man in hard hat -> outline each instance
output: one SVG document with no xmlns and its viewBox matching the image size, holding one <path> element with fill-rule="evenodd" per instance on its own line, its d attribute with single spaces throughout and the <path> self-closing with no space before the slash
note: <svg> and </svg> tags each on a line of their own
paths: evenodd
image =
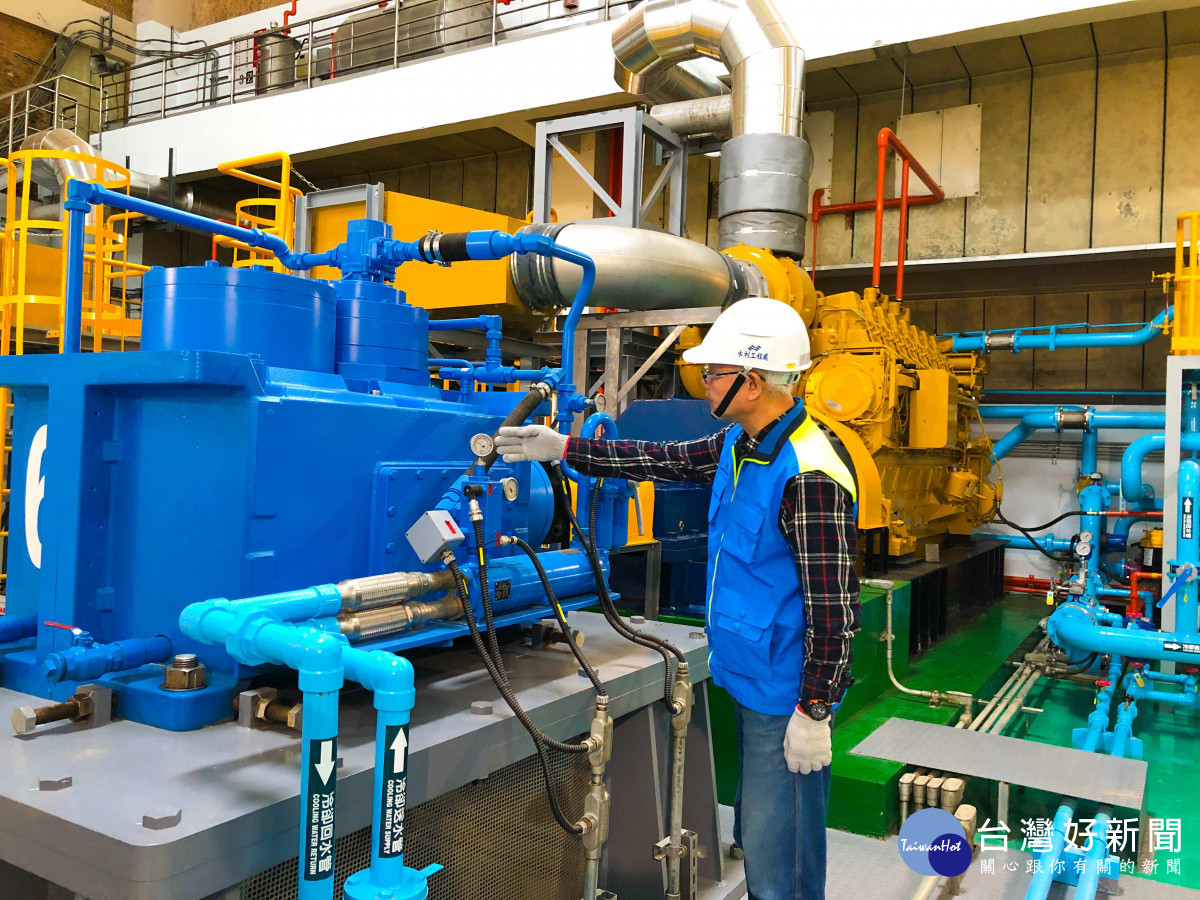
<svg viewBox="0 0 1200 900">
<path fill-rule="evenodd" d="M 500 429 L 495 445 L 507 462 L 564 460 L 586 476 L 710 483 L 707 624 L 712 678 L 734 699 L 741 762 L 734 837 L 745 853 L 748 890 L 752 900 L 823 899 L 826 869 L 825 821 L 831 758 L 831 713 L 850 684 L 852 638 L 859 621 L 858 583 L 853 569 L 857 551 L 854 479 L 825 436 L 792 393 L 792 385 L 810 364 L 810 339 L 800 315 L 787 304 L 767 298 L 745 298 L 721 314 L 700 345 L 683 353 L 684 362 L 702 363 L 706 397 L 714 416 L 734 423 L 712 436 L 680 443 L 569 438 L 541 425 Z"/>
</svg>

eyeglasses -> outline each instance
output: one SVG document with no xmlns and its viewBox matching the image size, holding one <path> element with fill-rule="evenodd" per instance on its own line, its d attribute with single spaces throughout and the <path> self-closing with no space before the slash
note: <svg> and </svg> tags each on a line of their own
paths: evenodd
<svg viewBox="0 0 1200 900">
<path fill-rule="evenodd" d="M 706 384 L 713 380 L 733 375 L 742 374 L 744 370 L 736 369 L 731 371 L 714 373 L 710 371 L 709 366 L 706 365 L 702 367 L 701 373 L 702 379 Z"/>
</svg>

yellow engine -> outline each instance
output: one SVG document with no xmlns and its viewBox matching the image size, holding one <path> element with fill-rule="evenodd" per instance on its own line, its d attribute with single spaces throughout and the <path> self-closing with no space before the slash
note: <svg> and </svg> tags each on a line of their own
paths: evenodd
<svg viewBox="0 0 1200 900">
<path fill-rule="evenodd" d="M 807 274 L 795 263 L 752 248 L 738 247 L 726 252 L 761 269 L 771 296 L 796 307 L 810 328 L 813 364 L 795 390 L 804 399 L 809 412 L 839 438 L 854 462 L 859 490 L 859 530 L 887 529 L 889 555 L 898 556 L 916 551 L 944 534 L 969 534 L 993 508 L 997 489 L 986 480 L 992 463 L 986 438 L 971 440 L 971 425 L 977 418 L 985 361 L 977 353 L 946 353 L 933 336 L 911 323 L 908 310 L 873 289 L 825 296 L 815 291 Z M 696 398 L 705 395 L 697 367 L 680 363 L 680 377 L 686 389 Z M 696 345 L 702 335 L 697 327 L 683 333 L 678 349 Z"/>
<path fill-rule="evenodd" d="M 874 523 L 860 520 L 860 527 L 888 527 L 890 555 L 903 555 L 944 534 L 969 534 L 994 507 L 995 489 L 986 479 L 992 463 L 985 437 L 973 442 L 970 427 L 976 421 L 985 360 L 974 353 L 945 353 L 930 334 L 911 323 L 908 309 L 869 288 L 861 295 L 852 292 L 820 297 L 810 329 L 814 362 L 797 388 L 811 413 L 832 425 L 856 462 L 860 483 L 860 513 L 878 512 Z M 863 488 L 863 460 L 868 454 L 879 481 Z"/>
</svg>

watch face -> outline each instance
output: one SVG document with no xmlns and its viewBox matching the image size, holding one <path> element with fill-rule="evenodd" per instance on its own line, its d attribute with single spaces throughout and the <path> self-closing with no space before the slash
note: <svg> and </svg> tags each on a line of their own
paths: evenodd
<svg viewBox="0 0 1200 900">
<path fill-rule="evenodd" d="M 815 721 L 823 721 L 829 714 L 829 705 L 822 701 L 811 701 L 808 707 L 808 715 Z"/>
</svg>

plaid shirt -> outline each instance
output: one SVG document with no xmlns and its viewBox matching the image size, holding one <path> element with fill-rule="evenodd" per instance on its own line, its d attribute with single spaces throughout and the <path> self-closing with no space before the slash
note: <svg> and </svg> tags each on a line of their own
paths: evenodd
<svg viewBox="0 0 1200 900">
<path fill-rule="evenodd" d="M 853 568 L 857 557 L 857 532 L 850 494 L 825 473 L 808 472 L 792 477 L 785 485 L 777 523 L 790 547 L 804 595 L 806 623 L 804 672 L 798 695 L 802 704 L 815 699 L 836 703 L 853 681 L 850 674 L 853 634 L 859 630 L 859 584 Z M 712 484 L 728 428 L 693 441 L 663 442 L 570 438 L 564 460 L 578 471 L 591 476 Z M 754 436 L 743 433 L 734 446 L 735 457 L 753 451 L 779 419 Z"/>
</svg>

